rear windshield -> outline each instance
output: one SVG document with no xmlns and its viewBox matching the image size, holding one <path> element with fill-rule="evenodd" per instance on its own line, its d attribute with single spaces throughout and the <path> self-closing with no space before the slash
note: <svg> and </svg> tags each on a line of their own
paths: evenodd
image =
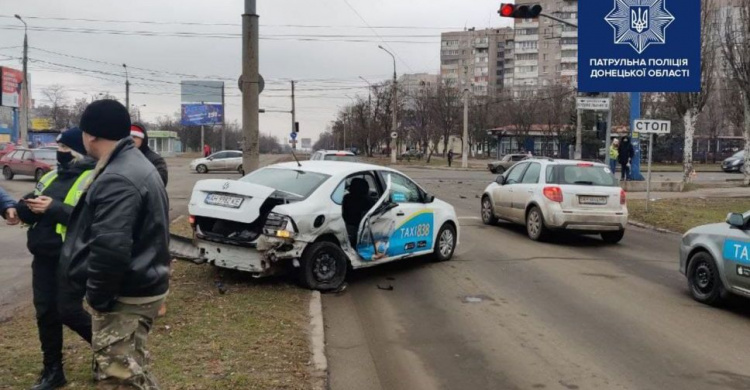
<svg viewBox="0 0 750 390">
<path fill-rule="evenodd" d="M 268 168 L 255 171 L 239 180 L 272 188 L 276 190 L 300 199 L 305 199 L 311 194 L 324 182 L 331 176 L 323 174 L 290 169 Z"/>
<path fill-rule="evenodd" d="M 558 165 L 548 167 L 547 176 L 547 183 L 551 184 L 568 185 L 614 186 L 618 186 L 618 182 L 615 180 L 614 176 L 608 168 L 601 166 Z"/>
<path fill-rule="evenodd" d="M 357 161 L 356 156 L 352 155 L 325 155 L 323 160 L 330 161 L 338 161 L 355 162 Z"/>
</svg>

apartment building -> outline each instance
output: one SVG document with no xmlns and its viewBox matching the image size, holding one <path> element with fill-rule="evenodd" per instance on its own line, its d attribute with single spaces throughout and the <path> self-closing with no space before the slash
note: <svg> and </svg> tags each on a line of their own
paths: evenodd
<svg viewBox="0 0 750 390">
<path fill-rule="evenodd" d="M 477 30 L 473 28 L 465 31 L 441 33 L 441 65 L 440 78 L 443 83 L 469 89 L 477 96 L 494 96 L 505 88 L 505 77 L 506 43 L 512 42 L 513 30 L 509 28 Z"/>
</svg>

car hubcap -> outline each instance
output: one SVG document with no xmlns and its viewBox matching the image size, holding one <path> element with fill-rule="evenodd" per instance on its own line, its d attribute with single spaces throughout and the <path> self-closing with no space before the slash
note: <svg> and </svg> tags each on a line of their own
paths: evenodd
<svg viewBox="0 0 750 390">
<path fill-rule="evenodd" d="M 440 237 L 439 245 L 439 249 L 442 256 L 446 258 L 451 254 L 453 247 L 453 233 L 448 229 L 443 231 Z"/>
<path fill-rule="evenodd" d="M 336 273 L 336 263 L 334 257 L 327 253 L 324 253 L 317 257 L 314 263 L 314 274 L 317 281 L 322 282 L 328 282 L 332 280 Z"/>
<path fill-rule="evenodd" d="M 488 199 L 485 199 L 482 204 L 482 215 L 484 222 L 488 222 L 490 221 L 492 212 L 490 203 Z"/>
<path fill-rule="evenodd" d="M 700 293 L 704 294 L 709 294 L 713 289 L 713 273 L 710 267 L 704 262 L 696 266 L 695 277 L 695 286 Z"/>
<path fill-rule="evenodd" d="M 540 220 L 539 215 L 536 211 L 532 211 L 529 215 L 528 220 L 528 229 L 530 234 L 535 237 L 537 236 L 540 230 Z"/>
</svg>

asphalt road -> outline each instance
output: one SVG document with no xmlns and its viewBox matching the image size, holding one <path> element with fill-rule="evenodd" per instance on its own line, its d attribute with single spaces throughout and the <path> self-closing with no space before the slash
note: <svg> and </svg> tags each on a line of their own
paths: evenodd
<svg viewBox="0 0 750 390">
<path fill-rule="evenodd" d="M 412 169 L 405 171 L 438 197 L 455 205 L 461 224 L 461 242 L 453 261 L 435 264 L 421 258 L 356 272 L 345 293 L 323 296 L 331 389 L 750 389 L 750 307 L 744 299 L 733 299 L 726 308 L 716 309 L 696 303 L 689 297 L 684 277 L 678 272 L 678 237 L 632 228 L 620 245 L 606 246 L 596 237 L 561 236 L 551 243 L 534 243 L 527 239 L 523 228 L 510 225 L 484 226 L 479 219 L 479 195 L 488 181 L 488 175 L 480 172 L 450 172 Z"/>
<path fill-rule="evenodd" d="M 17 226 L 8 226 L 0 219 L 0 321 L 10 315 L 14 309 L 24 305 L 31 305 L 31 263 L 32 257 L 26 247 L 26 230 Z M 170 201 L 170 220 L 174 219 L 181 215 L 187 214 L 187 207 L 192 189 L 196 181 L 209 178 L 227 178 L 236 179 L 240 176 L 235 172 L 212 172 L 202 175 L 188 170 L 189 158 L 168 158 L 167 162 L 169 167 L 169 183 L 167 188 Z M 0 186 L 16 198 L 20 198 L 25 194 L 32 191 L 35 184 L 32 177 L 17 176 L 11 182 L 0 178 Z M 261 164 L 266 165 L 274 162 L 284 156 L 274 155 L 262 155 Z"/>
</svg>

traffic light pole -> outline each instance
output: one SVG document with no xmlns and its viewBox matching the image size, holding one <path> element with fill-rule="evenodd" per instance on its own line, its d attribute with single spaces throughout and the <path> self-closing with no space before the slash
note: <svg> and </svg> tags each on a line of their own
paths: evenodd
<svg viewBox="0 0 750 390">
<path fill-rule="evenodd" d="M 256 0 L 244 0 L 244 12 L 242 16 L 242 81 L 243 85 L 242 94 L 243 157 L 243 170 L 249 173 L 259 168 L 259 86 L 259 16 L 256 12 Z"/>
<path fill-rule="evenodd" d="M 291 132 L 294 133 L 296 129 L 296 119 L 295 96 L 295 82 L 293 79 L 291 82 L 291 92 L 292 106 L 291 111 L 292 121 Z M 292 143 L 292 149 L 296 149 L 296 139 L 294 139 Z"/>
<path fill-rule="evenodd" d="M 542 14 L 539 14 L 540 17 L 544 17 L 558 22 L 575 28 L 578 28 L 578 25 L 564 20 L 553 16 L 541 13 Z"/>
</svg>

